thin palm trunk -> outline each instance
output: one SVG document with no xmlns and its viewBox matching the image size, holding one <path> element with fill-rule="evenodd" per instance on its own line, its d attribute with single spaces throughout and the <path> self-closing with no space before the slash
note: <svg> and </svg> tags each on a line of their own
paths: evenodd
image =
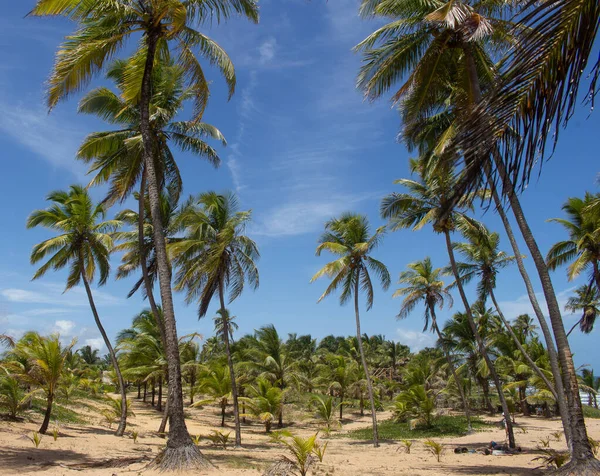
<svg viewBox="0 0 600 476">
<path fill-rule="evenodd" d="M 343 417 L 343 406 L 344 396 L 343 392 L 340 393 L 339 418 L 340 422 L 342 421 Z"/>
<path fill-rule="evenodd" d="M 354 300 L 356 324 L 357 340 L 364 372 L 367 384 L 368 391 L 371 409 L 373 432 L 373 444 L 375 448 L 379 447 L 377 421 L 376 412 L 372 384 L 368 368 L 363 349 L 360 324 L 359 307 L 359 300 L 358 296 L 359 292 L 359 277 L 357 272 L 354 285 Z"/>
<path fill-rule="evenodd" d="M 230 325 L 228 320 L 225 321 L 223 332 L 228 364 L 231 382 L 235 429 L 235 447 L 241 447 L 241 429 L 239 413 L 238 392 L 230 346 Z M 220 303 L 223 317 L 226 317 L 226 311 L 224 297 L 224 288 L 223 283 L 221 280 L 219 292 Z"/>
<path fill-rule="evenodd" d="M 494 161 L 501 178 L 505 193 L 508 197 L 512 210 L 525 242 L 530 252 L 538 273 L 547 304 L 552 327 L 557 346 L 559 362 L 563 373 L 563 381 L 572 435 L 571 440 L 571 461 L 559 471 L 564 474 L 583 474 L 587 471 L 591 474 L 597 474 L 600 470 L 600 461 L 595 459 L 587 434 L 579 392 L 579 388 L 571 351 L 564 327 L 558 303 L 546 264 L 527 222 L 509 177 L 501 160 L 494 156 Z"/>
<path fill-rule="evenodd" d="M 465 395 L 464 389 L 462 384 L 458 377 L 455 367 L 450 357 L 450 354 L 445 341 L 441 333 L 437 324 L 437 320 L 434 307 L 430 305 L 430 312 L 433 322 L 432 324 L 440 342 L 446 359 L 451 372 L 459 391 L 467 423 L 467 431 L 471 433 L 472 428 L 469 405 Z"/>
<path fill-rule="evenodd" d="M 83 267 L 81 271 L 81 276 L 87 295 L 94 319 L 103 339 L 104 343 L 108 350 L 111 361 L 115 371 L 120 389 L 121 399 L 121 415 L 119 425 L 116 432 L 116 436 L 123 436 L 126 426 L 127 415 L 128 407 L 127 409 L 126 389 L 124 380 L 119 367 L 116 355 L 99 317 L 88 281 Z M 83 264 L 83 256 L 80 257 Z"/>
<path fill-rule="evenodd" d="M 52 410 L 53 404 L 54 395 L 50 392 L 47 397 L 47 405 L 45 413 L 43 422 L 39 430 L 40 435 L 41 434 L 46 434 L 49 424 Z"/>
<path fill-rule="evenodd" d="M 561 373 L 555 343 L 550 330 L 548 324 L 537 299 L 528 273 L 525 267 L 520 249 L 513 232 L 512 227 L 504 210 L 504 207 L 497 192 L 494 181 L 491 174 L 491 164 L 488 162 L 485 167 L 488 180 L 488 185 L 491 190 L 496 209 L 501 219 L 513 251 L 518 268 L 524 282 L 530 302 L 533 308 L 541 328 L 549 355 L 550 364 L 553 375 L 556 395 L 566 440 L 569 447 L 571 439 L 571 425 L 568 407 Z"/>
<path fill-rule="evenodd" d="M 141 397 L 141 384 L 139 380 L 137 383 L 137 391 L 138 389 L 137 396 L 138 401 Z"/>
<path fill-rule="evenodd" d="M 144 381 L 143 394 L 143 400 L 144 404 L 146 402 L 147 392 L 147 383 L 148 382 Z"/>
<path fill-rule="evenodd" d="M 163 383 L 162 376 L 159 376 L 158 381 L 158 398 L 157 411 L 162 412 L 163 407 L 162 406 L 162 397 Z"/>
<path fill-rule="evenodd" d="M 157 461 L 161 470 L 211 466 L 191 439 L 185 423 L 181 373 L 176 324 L 171 285 L 171 273 L 167 254 L 165 237 L 163 232 L 158 179 L 153 158 L 153 138 L 150 121 L 150 100 L 152 96 L 152 74 L 160 32 L 152 27 L 147 33 L 145 39 L 147 50 L 140 96 L 140 127 L 143 145 L 143 158 L 148 177 L 148 189 L 155 244 L 160 292 L 164 318 L 166 339 L 166 354 L 168 365 L 169 386 L 168 384 L 170 405 L 169 412 L 169 436 L 166 448 Z M 153 23 L 150 18 L 147 23 Z M 152 18 L 152 11 L 148 14 Z"/>
<path fill-rule="evenodd" d="M 505 326 L 520 352 L 533 370 L 542 380 L 548 388 L 548 389 L 553 395 L 556 401 L 558 401 L 558 396 L 554 386 L 529 355 L 523 347 L 514 332 L 511 325 L 505 318 L 497 301 L 493 290 L 490 290 L 490 297 L 496 309 L 498 315 Z"/>
<path fill-rule="evenodd" d="M 151 395 L 152 393 L 151 400 L 151 405 L 154 406 L 155 406 L 155 381 L 153 377 L 151 381 L 152 390 Z"/>
<path fill-rule="evenodd" d="M 158 434 L 164 436 L 166 430 L 166 426 L 168 421 L 169 411 L 169 400 L 167 397 L 163 414 L 160 425 L 158 430 Z"/>
<path fill-rule="evenodd" d="M 447 248 L 453 273 L 465 310 L 466 316 L 478 345 L 479 351 L 485 360 L 495 385 L 503 411 L 504 417 L 510 448 L 515 448 L 514 434 L 508 406 L 502 387 L 502 385 L 495 368 L 486 350 L 474 320 L 471 309 L 462 285 L 458 272 L 451 241 L 449 230 L 444 230 Z"/>
</svg>

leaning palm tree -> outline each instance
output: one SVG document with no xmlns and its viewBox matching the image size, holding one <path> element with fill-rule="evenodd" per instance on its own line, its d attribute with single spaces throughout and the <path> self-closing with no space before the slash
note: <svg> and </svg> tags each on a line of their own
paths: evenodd
<svg viewBox="0 0 600 476">
<path fill-rule="evenodd" d="M 94 204 L 86 188 L 72 185 L 68 191 L 55 191 L 48 195 L 47 200 L 53 203 L 48 209 L 35 211 L 28 217 L 27 228 L 42 226 L 61 233 L 34 246 L 31 255 L 31 263 L 35 264 L 49 258 L 35 273 L 33 279 L 37 279 L 45 275 L 50 269 L 57 270 L 70 266 L 66 287 L 66 291 L 73 288 L 83 282 L 93 316 L 110 356 L 117 378 L 123 404 L 121 419 L 115 435 L 122 436 L 125 430 L 127 414 L 126 391 L 125 385 L 114 350 L 102 324 L 94 300 L 90 285 L 98 269 L 99 275 L 99 285 L 105 284 L 109 276 L 110 269 L 109 258 L 113 243 L 111 235 L 121 224 L 118 220 L 101 221 L 105 215 L 104 205 Z"/>
<path fill-rule="evenodd" d="M 478 301 L 484 304 L 489 296 L 492 301 L 497 313 L 520 352 L 531 368 L 546 385 L 557 402 L 559 397 L 554 386 L 529 355 L 501 310 L 494 292 L 496 285 L 496 278 L 499 271 L 513 263 L 516 258 L 507 254 L 499 249 L 500 240 L 498 232 L 491 232 L 483 225 L 473 226 L 466 222 L 461 229 L 462 234 L 469 241 L 454 243 L 453 246 L 466 260 L 456 264 L 462 284 L 466 284 L 475 278 L 479 279 L 477 286 Z M 446 274 L 452 274 L 452 269 L 446 269 Z M 456 281 L 449 286 L 454 288 Z"/>
<path fill-rule="evenodd" d="M 582 316 L 572 327 L 567 334 L 568 337 L 578 324 L 582 332 L 588 334 L 592 331 L 594 326 L 596 317 L 600 314 L 600 291 L 590 283 L 590 285 L 584 285 L 575 289 L 575 296 L 570 296 L 565 306 L 565 310 L 574 313 L 579 311 L 583 311 Z"/>
<path fill-rule="evenodd" d="M 231 330 L 229 326 L 229 315 L 225 305 L 225 293 L 229 293 L 230 303 L 240 296 L 246 282 L 255 290 L 259 286 L 259 275 L 256 263 L 260 255 L 256 243 L 243 233 L 251 218 L 251 211 L 239 211 L 238 200 L 233 193 L 223 195 L 212 192 L 206 192 L 184 205 L 180 220 L 181 225 L 187 230 L 182 240 L 169 248 L 178 267 L 176 279 L 176 289 L 186 289 L 188 302 L 199 300 L 198 318 L 204 317 L 215 294 L 219 297 L 221 323 L 223 328 L 221 333 L 225 346 L 229 369 L 235 421 L 236 446 L 241 446 L 241 433 L 238 404 L 238 394 L 230 345 Z"/>
<path fill-rule="evenodd" d="M 436 333 L 441 344 L 449 367 L 460 394 L 467 422 L 468 430 L 472 430 L 468 400 L 465 395 L 463 382 L 457 374 L 456 369 L 441 333 L 437 322 L 436 307 L 442 308 L 447 301 L 449 308 L 453 303 L 452 298 L 440 276 L 442 271 L 440 268 L 433 268 L 430 258 L 426 256 L 424 260 L 411 263 L 407 266 L 408 270 L 400 274 L 399 284 L 405 285 L 394 293 L 393 297 L 405 296 L 397 318 L 406 318 L 421 301 L 425 306 L 425 323 L 423 332 L 429 328 Z"/>
<path fill-rule="evenodd" d="M 366 295 L 367 311 L 373 306 L 373 288 L 370 272 L 374 273 L 386 291 L 390 284 L 390 275 L 385 265 L 371 256 L 371 252 L 377 248 L 381 241 L 386 227 L 379 227 L 374 234 L 370 235 L 369 224 L 367 218 L 357 214 L 347 213 L 338 218 L 331 219 L 325 225 L 325 231 L 320 238 L 316 253 L 318 257 L 324 250 L 339 256 L 337 260 L 330 262 L 314 275 L 311 282 L 323 276 L 331 277 L 332 281 L 319 299 L 319 302 L 337 290 L 341 288 L 340 304 L 344 306 L 353 296 L 354 302 L 356 325 L 356 336 L 363 368 L 367 383 L 371 410 L 373 429 L 373 442 L 375 447 L 379 447 L 376 414 L 372 383 L 364 352 L 360 327 L 359 296 L 361 288 Z"/>
<path fill-rule="evenodd" d="M 469 302 L 462 284 L 457 266 L 451 239 L 451 233 L 459 227 L 465 227 L 468 223 L 472 226 L 480 226 L 477 222 L 467 216 L 464 210 L 472 207 L 472 201 L 476 195 L 468 194 L 463 196 L 457 207 L 448 207 L 446 202 L 451 195 L 456 183 L 456 179 L 452 170 L 437 169 L 430 172 L 425 171 L 422 162 L 413 164 L 413 169 L 421 175 L 421 181 L 402 179 L 395 181 L 408 189 L 408 193 L 393 193 L 387 196 L 382 200 L 381 209 L 381 216 L 388 219 L 393 230 L 408 228 L 418 230 L 428 224 L 432 224 L 434 232 L 444 235 L 452 273 L 457 283 L 457 288 L 465 309 L 467 319 L 479 348 L 481 355 L 484 359 L 494 381 L 502 408 L 506 416 L 509 439 L 509 446 L 515 447 L 514 436 L 509 408 L 498 375 L 488 354 L 475 323 Z"/>
<path fill-rule="evenodd" d="M 590 281 L 594 282 L 596 289 L 600 292 L 600 235 L 598 231 L 600 227 L 600 216 L 591 206 L 600 196 L 586 192 L 584 199 L 573 197 L 569 198 L 562 208 L 569 218 L 556 218 L 548 220 L 560 224 L 568 231 L 569 239 L 554 244 L 548 252 L 546 259 L 550 270 L 554 270 L 559 266 L 571 262 L 567 270 L 568 281 L 575 279 L 584 271 L 589 271 Z"/>
<path fill-rule="evenodd" d="M 59 381 L 63 374 L 64 365 L 67 358 L 76 342 L 75 340 L 66 346 L 62 345 L 58 335 L 42 336 L 35 332 L 29 332 L 18 341 L 12 351 L 15 355 L 27 361 L 29 365 L 28 371 L 22 376 L 27 383 L 40 387 L 46 395 L 47 403 L 44 419 L 38 433 L 46 434 L 50 420 L 53 404 Z"/>
<path fill-rule="evenodd" d="M 186 77 L 194 92 L 194 120 L 201 117 L 209 97 L 208 81 L 194 51 L 198 52 L 221 70 L 228 84 L 230 96 L 235 90 L 235 72 L 229 57 L 219 45 L 193 27 L 215 20 L 219 22 L 235 14 L 240 14 L 258 23 L 258 4 L 253 0 L 219 0 L 208 2 L 193 0 L 158 0 L 151 2 L 116 2 L 112 0 L 101 0 L 91 3 L 85 0 L 38 0 L 31 14 L 39 16 L 59 15 L 73 19 L 77 24 L 77 31 L 68 37 L 58 52 L 48 90 L 48 105 L 51 109 L 61 100 L 80 89 L 103 68 L 107 60 L 123 48 L 125 40 L 138 33 L 143 36 L 137 52 L 132 59 L 125 97 L 128 101 L 139 97 L 140 130 L 143 148 L 142 158 L 146 169 L 157 253 L 161 299 L 164 311 L 171 398 L 169 441 L 166 449 L 159 458 L 160 468 L 167 469 L 206 466 L 207 462 L 193 442 L 185 425 L 177 333 L 167 252 L 162 227 L 159 202 L 160 182 L 153 158 L 154 146 L 150 113 L 153 70 L 158 61 L 170 57 L 172 45 L 177 49 L 177 61 L 184 69 Z"/>
</svg>

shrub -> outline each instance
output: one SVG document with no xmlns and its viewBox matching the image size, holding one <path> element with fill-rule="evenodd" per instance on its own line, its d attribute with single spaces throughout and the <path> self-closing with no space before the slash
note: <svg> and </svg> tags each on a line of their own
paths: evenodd
<svg viewBox="0 0 600 476">
<path fill-rule="evenodd" d="M 561 452 L 548 448 L 540 448 L 540 451 L 544 454 L 533 459 L 533 461 L 541 461 L 543 464 L 539 468 L 543 467 L 550 468 L 555 468 L 557 469 L 564 465 L 569 459 L 570 456 L 568 452 Z"/>
<path fill-rule="evenodd" d="M 401 440 L 400 447 L 399 449 L 402 448 L 404 449 L 405 453 L 410 454 L 411 450 L 411 446 L 412 446 L 413 442 L 412 440 L 404 439 L 405 440 Z"/>
<path fill-rule="evenodd" d="M 432 427 L 434 417 L 435 405 L 435 401 L 428 393 L 423 385 L 413 385 L 407 390 L 400 393 L 396 398 L 394 409 L 394 417 L 396 421 L 402 422 L 409 421 L 411 429 L 420 426 L 428 428 Z"/>
<path fill-rule="evenodd" d="M 217 430 L 212 430 L 211 434 L 206 437 L 211 441 L 214 446 L 221 446 L 226 449 L 231 432 L 226 433 L 226 434 Z"/>
</svg>

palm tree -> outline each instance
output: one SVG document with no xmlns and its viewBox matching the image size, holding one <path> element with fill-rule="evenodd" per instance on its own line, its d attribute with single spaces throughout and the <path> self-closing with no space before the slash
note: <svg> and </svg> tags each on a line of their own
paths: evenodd
<svg viewBox="0 0 600 476">
<path fill-rule="evenodd" d="M 258 23 L 258 6 L 254 0 L 218 0 L 207 3 L 196 0 L 159 0 L 151 2 L 115 2 L 111 0 L 101 0 L 92 4 L 84 0 L 65 2 L 61 0 L 38 0 L 31 15 L 60 15 L 76 20 L 78 28 L 60 47 L 49 83 L 48 105 L 51 109 L 61 99 L 82 88 L 124 44 L 124 40 L 137 33 L 143 34 L 139 49 L 132 59 L 130 77 L 128 81 L 126 100 L 139 97 L 140 125 L 143 149 L 142 156 L 148 180 L 148 188 L 155 238 L 161 299 L 164 311 L 168 362 L 169 366 L 170 418 L 169 442 L 164 454 L 159 458 L 162 469 L 206 466 L 207 462 L 193 443 L 185 425 L 177 333 L 166 244 L 162 231 L 159 196 L 160 192 L 159 176 L 153 160 L 154 142 L 150 114 L 153 71 L 158 59 L 169 58 L 171 45 L 175 44 L 178 51 L 178 62 L 182 67 L 194 93 L 194 120 L 201 117 L 209 97 L 208 84 L 202 68 L 194 53 L 194 49 L 221 70 L 228 84 L 230 96 L 235 90 L 235 72 L 229 57 L 217 43 L 191 26 L 214 20 L 221 22 L 237 12 Z"/>
<path fill-rule="evenodd" d="M 453 244 L 454 248 L 467 260 L 456 264 L 462 283 L 466 284 L 476 277 L 480 279 L 477 285 L 478 300 L 484 304 L 489 296 L 495 307 L 497 313 L 517 347 L 534 372 L 543 380 L 557 402 L 559 397 L 553 385 L 538 367 L 522 345 L 511 326 L 502 313 L 494 292 L 496 285 L 496 277 L 499 271 L 515 261 L 515 257 L 508 255 L 504 252 L 499 250 L 499 233 L 491 232 L 483 225 L 473 226 L 467 223 L 461 230 L 462 234 L 469 241 Z M 452 269 L 447 269 L 446 274 L 452 274 Z"/>
<path fill-rule="evenodd" d="M 248 387 L 250 397 L 244 397 L 244 401 L 248 406 L 252 414 L 260 419 L 265 425 L 265 429 L 266 433 L 270 433 L 273 420 L 282 412 L 283 406 L 283 392 L 279 387 L 275 386 L 268 380 L 264 378 L 258 378 L 255 384 Z"/>
<path fill-rule="evenodd" d="M 188 302 L 197 299 L 199 303 L 198 318 L 204 317 L 214 296 L 218 294 L 223 328 L 221 335 L 225 344 L 232 390 L 235 424 L 236 446 L 241 446 L 241 431 L 239 419 L 238 395 L 230 346 L 231 329 L 229 327 L 228 312 L 225 307 L 225 293 L 229 292 L 230 303 L 240 296 L 246 282 L 254 289 L 258 289 L 259 277 L 256 262 L 260 256 L 256 243 L 244 234 L 245 228 L 251 218 L 251 211 L 238 211 L 238 200 L 234 194 L 221 195 L 214 192 L 207 192 L 200 195 L 185 205 L 180 219 L 187 233 L 181 241 L 170 248 L 179 269 L 176 278 L 176 289 L 186 289 Z"/>
<path fill-rule="evenodd" d="M 569 234 L 569 239 L 554 244 L 549 251 L 546 258 L 549 270 L 554 270 L 559 266 L 571 262 L 567 270 L 568 281 L 575 279 L 584 271 L 589 270 L 591 279 L 600 292 L 600 236 L 597 232 L 600 228 L 600 216 L 589 208 L 600 196 L 586 192 L 584 199 L 573 197 L 569 198 L 562 208 L 566 212 L 568 219 L 556 218 L 548 220 L 563 225 Z"/>
<path fill-rule="evenodd" d="M 565 306 L 565 310 L 574 313 L 580 310 L 583 311 L 582 316 L 567 333 L 568 337 L 578 324 L 582 332 L 588 334 L 592 331 L 594 326 L 596 317 L 600 312 L 600 292 L 597 287 L 593 287 L 591 281 L 589 285 L 584 285 L 575 289 L 575 296 L 571 296 L 568 300 Z"/>
<path fill-rule="evenodd" d="M 358 366 L 354 361 L 347 359 L 340 355 L 334 354 L 328 357 L 327 372 L 324 378 L 328 383 L 330 391 L 335 390 L 339 397 L 339 417 L 340 423 L 343 419 L 343 409 L 346 397 L 350 392 L 350 388 L 355 384 L 359 377 Z"/>
<path fill-rule="evenodd" d="M 389 272 L 383 263 L 373 258 L 370 254 L 380 244 L 385 228 L 379 227 L 374 234 L 370 236 L 368 220 L 365 216 L 349 213 L 328 221 L 325 225 L 325 231 L 320 238 L 316 253 L 319 257 L 323 249 L 341 257 L 327 264 L 312 277 L 311 282 L 325 275 L 333 279 L 319 299 L 320 301 L 341 287 L 340 304 L 344 305 L 354 296 L 354 303 L 356 323 L 356 336 L 368 388 L 371 410 L 373 429 L 373 442 L 375 447 L 379 447 L 378 438 L 376 412 L 371 379 L 364 352 L 360 327 L 359 302 L 359 289 L 366 293 L 367 311 L 373 306 L 373 288 L 369 271 L 373 272 L 380 281 L 383 289 L 387 290 L 390 284 Z"/>
<path fill-rule="evenodd" d="M 431 319 L 431 329 L 436 333 L 441 344 L 449 367 L 460 394 L 467 422 L 468 431 L 472 430 L 469 407 L 465 394 L 462 379 L 458 377 L 455 367 L 440 331 L 437 321 L 435 307 L 443 308 L 445 301 L 450 308 L 453 303 L 452 297 L 445 287 L 444 283 L 440 278 L 441 268 L 433 268 L 430 258 L 426 256 L 424 260 L 411 263 L 407 266 L 408 270 L 400 274 L 399 284 L 406 285 L 394 292 L 393 297 L 405 296 L 398 317 L 399 319 L 407 317 L 421 301 L 425 306 L 425 324 L 423 331 L 427 330 L 430 326 L 429 322 Z"/>
<path fill-rule="evenodd" d="M 597 396 L 598 392 L 600 389 L 600 377 L 595 376 L 593 369 L 583 369 L 581 376 L 581 382 L 583 387 L 585 387 L 585 390 L 588 394 L 588 405 L 590 406 L 594 405 L 598 409 Z"/>
<path fill-rule="evenodd" d="M 110 233 L 115 231 L 122 224 L 116 220 L 101 221 L 105 215 L 105 210 L 102 204 L 94 204 L 85 188 L 73 185 L 68 191 L 56 191 L 49 194 L 47 198 L 52 204 L 48 209 L 34 211 L 28 218 L 27 228 L 42 226 L 61 233 L 34 246 L 31 255 L 31 263 L 35 264 L 47 258 L 49 259 L 35 272 L 33 279 L 37 279 L 45 275 L 48 270 L 61 270 L 69 264 L 70 268 L 65 291 L 83 282 L 93 316 L 110 356 L 112 364 L 117 376 L 123 407 L 120 423 L 116 432 L 116 436 L 123 436 L 126 425 L 127 411 L 125 383 L 121 374 L 116 355 L 99 317 L 90 285 L 98 268 L 99 274 L 99 285 L 105 284 L 109 276 L 110 267 L 109 258 L 113 243 Z"/>
<path fill-rule="evenodd" d="M 98 349 L 92 349 L 90 345 L 86 345 L 81 348 L 77 351 L 83 360 L 87 365 L 95 365 L 100 362 L 99 351 Z"/>
<path fill-rule="evenodd" d="M 452 170 L 434 170 L 429 173 L 425 171 L 422 163 L 416 163 L 413 168 L 422 175 L 420 181 L 402 179 L 395 181 L 408 189 L 409 193 L 393 193 L 387 196 L 382 200 L 381 209 L 381 216 L 388 219 L 393 230 L 405 228 L 420 229 L 427 224 L 432 224 L 434 232 L 444 234 L 451 267 L 469 324 L 482 356 L 485 360 L 497 389 L 500 402 L 506 416 L 510 447 L 515 447 L 514 435 L 509 410 L 498 375 L 487 352 L 474 320 L 470 305 L 460 278 L 451 241 L 451 233 L 458 227 L 464 228 L 468 224 L 478 226 L 477 222 L 467 217 L 462 210 L 471 207 L 471 203 L 474 198 L 474 194 L 464 195 L 456 208 L 448 207 L 446 202 L 453 192 L 455 185 L 455 179 Z"/>
<path fill-rule="evenodd" d="M 198 387 L 199 392 L 210 397 L 197 402 L 191 406 L 200 407 L 210 403 L 218 403 L 221 409 L 221 427 L 225 427 L 225 415 L 227 406 L 232 393 L 231 380 L 228 367 L 224 365 L 220 365 L 216 363 L 208 370 L 200 375 Z"/>
<path fill-rule="evenodd" d="M 46 433 L 50 421 L 53 403 L 56 393 L 59 381 L 62 376 L 65 362 L 76 341 L 74 340 L 66 346 L 62 345 L 58 335 L 42 336 L 35 332 L 28 332 L 17 342 L 13 351 L 15 355 L 27 361 L 29 365 L 29 369 L 23 376 L 28 383 L 42 388 L 46 395 L 47 403 L 44 419 L 39 431 L 42 435 Z"/>
</svg>

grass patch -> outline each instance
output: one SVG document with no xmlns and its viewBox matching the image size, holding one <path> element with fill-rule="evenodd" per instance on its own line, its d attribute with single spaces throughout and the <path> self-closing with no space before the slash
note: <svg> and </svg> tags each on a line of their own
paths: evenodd
<svg viewBox="0 0 600 476">
<path fill-rule="evenodd" d="M 600 410 L 588 405 L 583 405 L 582 404 L 584 417 L 589 418 L 600 418 Z"/>
<path fill-rule="evenodd" d="M 467 433 L 466 417 L 462 416 L 440 416 L 434 420 L 432 428 L 418 428 L 411 430 L 408 423 L 397 423 L 392 420 L 388 420 L 378 423 L 379 438 L 383 439 L 398 440 L 416 438 L 430 438 L 448 436 L 461 436 Z M 352 430 L 345 434 L 336 436 L 362 440 L 369 440 L 373 438 L 373 434 L 371 426 L 363 429 Z M 471 418 L 472 426 L 474 430 L 481 430 L 494 425 L 477 418 Z"/>
<path fill-rule="evenodd" d="M 76 412 L 62 405 L 54 402 L 51 417 L 52 422 L 56 421 L 63 423 L 83 424 L 87 422 Z M 32 406 L 32 411 L 37 414 L 44 416 L 46 408 L 46 400 L 33 399 Z"/>
</svg>

